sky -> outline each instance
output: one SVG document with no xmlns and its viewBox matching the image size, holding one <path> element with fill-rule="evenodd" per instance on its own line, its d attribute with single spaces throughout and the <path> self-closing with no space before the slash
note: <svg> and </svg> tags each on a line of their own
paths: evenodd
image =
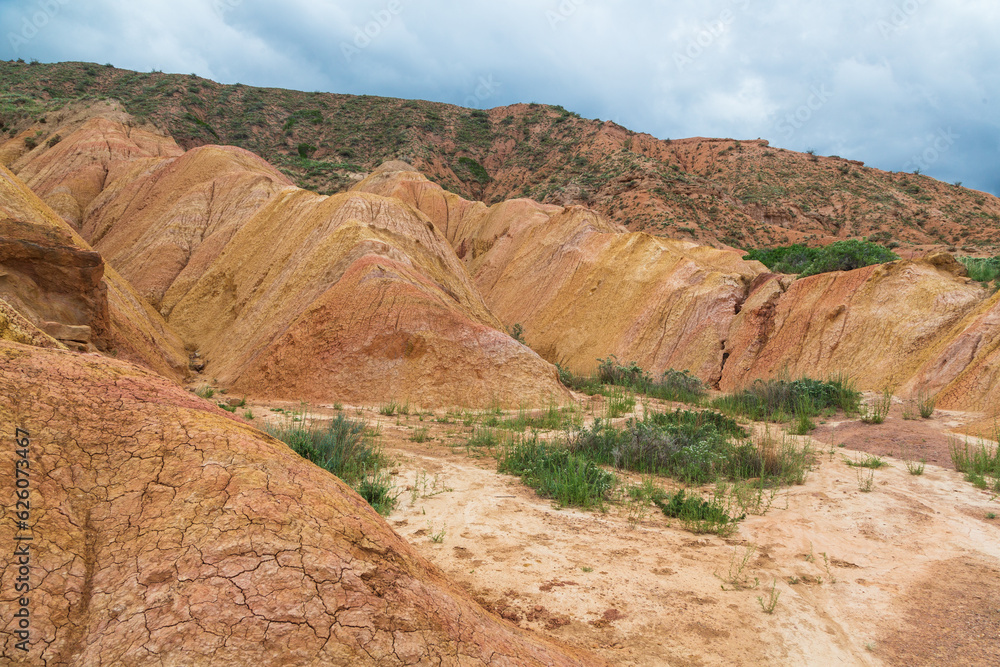
<svg viewBox="0 0 1000 667">
<path fill-rule="evenodd" d="M 668 0 L 508 0 L 497 2 L 447 0 L 0 0 L 0 59 L 107 62 L 121 68 L 195 74 L 224 83 L 431 100 L 484 109 L 520 102 L 555 103 L 588 118 L 607 120 L 662 139 L 694 136 L 769 140 L 772 146 L 850 158 L 888 171 L 912 171 L 1000 195 L 1000 4 L 994 0 Z"/>
</svg>

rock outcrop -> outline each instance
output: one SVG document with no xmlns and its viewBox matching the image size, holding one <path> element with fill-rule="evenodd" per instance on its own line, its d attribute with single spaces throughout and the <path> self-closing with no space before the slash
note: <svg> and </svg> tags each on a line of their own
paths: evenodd
<svg viewBox="0 0 1000 667">
<path fill-rule="evenodd" d="M 762 277 L 733 322 L 726 347 L 728 358 L 720 385 L 727 392 L 758 378 L 776 377 L 780 375 L 821 377 L 846 372 L 862 390 L 899 389 L 929 360 L 933 350 L 953 336 L 953 328 L 982 303 L 984 289 L 962 276 L 960 266 L 939 256 L 917 261 L 901 261 L 844 272 L 825 273 L 793 281 L 779 276 Z"/>
<path fill-rule="evenodd" d="M 15 542 L 16 521 L 0 522 L 0 538 L 6 545 L 30 544 L 30 663 L 74 666 L 149 665 L 277 666 L 282 665 L 599 665 L 601 661 L 535 637 L 487 613 L 410 548 L 359 496 L 330 474 L 299 457 L 286 446 L 167 381 L 121 361 L 0 341 L 0 421 L 8 438 L 23 428 L 30 484 L 30 529 L 19 532 L 31 542 Z M 7 584 L 0 595 L 4 616 L 3 655 L 16 656 L 13 615 L 19 595 Z M 13 582 L 18 564 L 10 557 L 3 561 L 3 582 Z M 14 488 L 14 465 L 0 471 L 4 488 Z"/>
<path fill-rule="evenodd" d="M 145 365 L 168 377 L 179 379 L 185 374 L 187 362 L 181 342 L 156 312 L 62 219 L 6 168 L 0 166 L 0 272 L 4 273 L 0 286 L 0 297 L 37 328 L 79 349 L 97 349 Z"/>
</svg>

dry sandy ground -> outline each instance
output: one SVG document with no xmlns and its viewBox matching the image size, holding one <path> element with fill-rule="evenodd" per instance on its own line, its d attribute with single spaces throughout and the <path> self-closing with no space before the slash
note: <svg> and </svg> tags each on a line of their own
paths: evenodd
<svg viewBox="0 0 1000 667">
<path fill-rule="evenodd" d="M 765 516 L 749 516 L 729 539 L 689 533 L 651 507 L 640 517 L 625 504 L 609 504 L 603 513 L 557 508 L 512 477 L 498 474 L 492 457 L 470 455 L 463 445 L 471 429 L 460 421 L 442 425 L 427 415 L 384 417 L 373 410 L 346 408 L 346 415 L 379 422 L 401 494 L 389 524 L 481 602 L 511 622 L 594 651 L 621 665 L 1000 665 L 1000 520 L 986 518 L 1000 509 L 996 495 L 975 489 L 953 470 L 929 463 L 921 476 L 910 475 L 902 460 L 887 458 L 891 466 L 875 471 L 872 492 L 861 492 L 857 469 L 845 465 L 844 457 L 861 456 L 828 435 L 873 427 L 836 423 L 817 431 L 817 461 L 805 484 L 782 491 Z M 962 421 L 951 414 L 920 422 L 891 417 L 877 432 L 891 435 L 893 427 L 923 429 L 902 443 L 906 448 Z M 741 588 L 724 582 L 734 563 L 751 551 Z M 779 596 L 772 614 L 765 613 L 758 598 L 768 601 L 772 588 Z M 419 444 L 409 438 L 420 428 L 427 428 L 430 440 Z"/>
</svg>

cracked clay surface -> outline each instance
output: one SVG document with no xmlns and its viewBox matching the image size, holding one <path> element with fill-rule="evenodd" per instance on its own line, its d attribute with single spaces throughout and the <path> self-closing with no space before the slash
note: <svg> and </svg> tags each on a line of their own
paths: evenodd
<svg viewBox="0 0 1000 667">
<path fill-rule="evenodd" d="M 363 501 L 337 479 L 295 455 L 291 450 L 167 381 L 119 361 L 0 341 L 0 420 L 6 440 L 0 473 L 4 489 L 13 489 L 13 434 L 16 427 L 30 431 L 32 534 L 32 646 L 20 664 L 9 632 L 15 601 L 10 558 L 4 559 L 1 604 L 5 628 L 2 650 L 18 664 L 109 666 L 114 665 L 455 665 L 595 665 L 600 660 L 536 637 L 486 612 L 395 534 Z M 13 545 L 14 521 L 0 521 L 0 544 Z"/>
</svg>

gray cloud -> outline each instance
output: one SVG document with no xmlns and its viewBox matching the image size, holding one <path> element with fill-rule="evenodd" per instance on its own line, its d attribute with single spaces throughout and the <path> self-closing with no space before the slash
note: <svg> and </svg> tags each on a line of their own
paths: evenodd
<svg viewBox="0 0 1000 667">
<path fill-rule="evenodd" d="M 123 0 L 0 0 L 3 57 L 105 62 L 144 71 L 194 72 L 221 82 L 415 98 L 486 107 L 529 101 L 560 104 L 587 117 L 607 119 L 662 138 L 705 136 L 769 139 L 773 145 L 853 158 L 887 170 L 913 170 L 1000 194 L 1000 115 L 997 108 L 1000 6 L 989 0 L 845 0 L 839 3 L 780 0 L 619 0 L 509 0 L 503 3 L 444 0 L 290 0 L 280 3 L 257 0 L 185 0 L 130 2 Z"/>
</svg>

